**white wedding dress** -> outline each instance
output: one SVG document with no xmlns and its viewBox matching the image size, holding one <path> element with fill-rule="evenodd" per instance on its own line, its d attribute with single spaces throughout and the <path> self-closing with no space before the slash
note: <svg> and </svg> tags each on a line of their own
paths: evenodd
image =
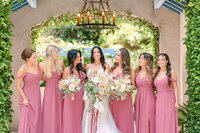
<svg viewBox="0 0 200 133">
<path fill-rule="evenodd" d="M 109 103 L 109 98 L 107 97 L 106 96 L 102 102 L 104 109 L 104 110 L 98 113 L 97 122 L 97 128 L 96 133 L 120 133 L 116 126 L 110 110 Z M 91 133 L 91 123 L 92 117 L 91 112 L 88 111 L 89 105 L 90 100 L 87 98 L 86 94 L 84 94 L 85 106 L 83 115 L 82 124 L 82 133 Z M 87 73 L 87 77 L 90 78 L 90 74 L 92 70 L 90 68 Z M 103 68 L 97 71 L 103 74 L 104 72 Z"/>
</svg>

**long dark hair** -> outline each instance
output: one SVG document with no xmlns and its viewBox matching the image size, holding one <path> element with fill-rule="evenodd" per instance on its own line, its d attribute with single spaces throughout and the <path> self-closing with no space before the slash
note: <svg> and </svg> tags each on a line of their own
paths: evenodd
<svg viewBox="0 0 200 133">
<path fill-rule="evenodd" d="M 158 61 L 159 56 L 164 56 L 165 58 L 168 62 L 167 61 L 166 69 L 167 73 L 166 74 L 168 78 L 168 85 L 170 88 L 171 84 L 171 65 L 169 57 L 166 53 L 160 53 L 157 58 Z M 155 74 L 154 79 L 154 81 L 160 71 L 160 68 L 157 64 L 157 70 Z"/>
<path fill-rule="evenodd" d="M 130 69 L 130 56 L 129 52 L 126 48 L 123 48 L 119 49 L 119 50 L 121 54 L 121 66 L 123 74 L 130 75 L 131 74 Z M 115 71 L 113 70 L 119 65 L 117 64 L 119 63 L 115 62 L 113 67 L 111 68 L 111 72 Z"/>
<path fill-rule="evenodd" d="M 81 51 L 80 50 L 72 49 L 73 50 L 69 50 L 67 54 L 68 62 L 69 63 L 68 66 L 70 66 L 70 74 L 73 74 L 73 68 L 75 67 L 74 64 L 74 60 L 76 60 L 78 52 L 79 53 L 81 58 Z M 85 74 L 86 72 L 86 71 L 82 64 L 83 63 L 78 63 L 76 67 L 77 72 L 78 70 L 79 77 L 80 75 L 80 71 L 84 72 Z"/>
<path fill-rule="evenodd" d="M 153 56 L 151 54 L 147 53 L 143 53 L 139 55 L 139 60 L 143 54 L 145 60 L 147 61 L 146 68 L 147 76 L 149 80 L 152 80 L 153 78 Z M 136 71 L 136 76 L 141 69 L 141 66 L 138 66 L 135 71 Z"/>
<path fill-rule="evenodd" d="M 94 57 L 93 56 L 95 47 L 96 48 L 99 50 L 101 57 L 100 56 L 100 61 L 105 72 L 106 68 L 105 64 L 106 66 L 106 64 L 104 55 L 102 49 L 98 46 L 94 46 L 91 51 L 91 58 L 90 56 L 91 60 L 91 63 L 94 63 L 95 61 Z"/>
</svg>

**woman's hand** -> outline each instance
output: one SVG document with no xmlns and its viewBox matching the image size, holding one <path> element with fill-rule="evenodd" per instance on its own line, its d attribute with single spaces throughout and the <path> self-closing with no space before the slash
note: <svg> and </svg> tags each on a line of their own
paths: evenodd
<svg viewBox="0 0 200 133">
<path fill-rule="evenodd" d="M 27 99 L 23 100 L 24 107 L 25 106 L 29 106 L 29 103 Z"/>
<path fill-rule="evenodd" d="M 179 107 L 178 103 L 176 101 L 175 106 L 176 111 L 178 111 Z"/>
<path fill-rule="evenodd" d="M 74 98 L 74 93 L 69 94 L 70 97 L 73 102 Z"/>
</svg>

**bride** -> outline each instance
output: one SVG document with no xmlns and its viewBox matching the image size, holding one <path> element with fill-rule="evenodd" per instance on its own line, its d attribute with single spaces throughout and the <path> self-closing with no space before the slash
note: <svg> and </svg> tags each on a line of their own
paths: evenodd
<svg viewBox="0 0 200 133">
<path fill-rule="evenodd" d="M 88 111 L 90 106 L 89 105 L 90 100 L 91 99 L 87 98 L 86 94 L 84 94 L 85 106 L 83 115 L 82 126 L 82 133 L 118 133 L 120 132 L 117 128 L 116 126 L 110 110 L 109 105 L 109 98 L 107 97 L 104 98 L 102 102 L 104 109 L 103 111 L 98 111 L 92 107 L 93 109 L 94 110 L 90 112 Z M 96 71 L 103 74 L 104 73 L 109 73 L 110 71 L 109 64 L 108 66 L 105 62 L 105 59 L 101 48 L 98 46 L 94 46 L 91 52 L 91 64 L 87 64 L 86 66 L 87 76 L 90 80 L 90 73 L 94 71 Z"/>
</svg>

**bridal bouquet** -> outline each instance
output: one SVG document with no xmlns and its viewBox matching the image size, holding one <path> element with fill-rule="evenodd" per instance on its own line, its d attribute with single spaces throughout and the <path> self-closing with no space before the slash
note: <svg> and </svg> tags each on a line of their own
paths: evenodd
<svg viewBox="0 0 200 133">
<path fill-rule="evenodd" d="M 111 88 L 112 92 L 112 96 L 116 98 L 118 101 L 121 97 L 121 100 L 123 100 L 128 96 L 126 95 L 130 92 L 132 92 L 133 88 L 131 84 L 130 76 L 126 75 L 124 76 L 122 76 L 114 80 L 114 83 L 112 87 Z"/>
<path fill-rule="evenodd" d="M 111 88 L 112 84 L 114 83 L 112 77 L 110 75 L 103 73 L 103 74 L 96 71 L 92 71 L 94 72 L 91 72 L 88 82 L 84 85 L 84 100 L 89 99 L 90 99 L 90 106 L 95 106 L 93 107 L 99 110 L 99 111 L 103 111 L 104 109 L 103 104 L 102 106 L 102 101 L 107 95 L 108 97 L 110 96 Z"/>
<path fill-rule="evenodd" d="M 59 83 L 59 85 L 58 85 L 60 89 L 58 90 L 63 94 L 67 94 L 63 96 L 64 99 L 66 96 L 67 95 L 69 95 L 72 101 L 73 99 L 74 101 L 74 93 L 77 93 L 80 89 L 80 79 L 75 76 L 69 75 L 71 76 L 68 76 L 65 80 L 61 80 Z"/>
</svg>

